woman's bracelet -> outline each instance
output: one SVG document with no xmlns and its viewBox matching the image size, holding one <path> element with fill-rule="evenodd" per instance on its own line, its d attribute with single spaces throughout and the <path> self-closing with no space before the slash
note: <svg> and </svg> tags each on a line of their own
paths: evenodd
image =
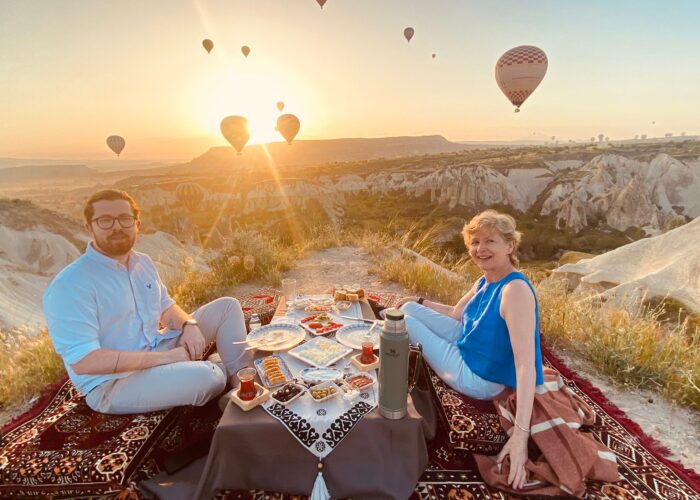
<svg viewBox="0 0 700 500">
<path fill-rule="evenodd" d="M 530 432 L 530 430 L 531 429 L 522 427 L 517 421 L 517 419 L 514 419 L 514 422 L 515 426 L 524 432 L 529 434 Z"/>
</svg>

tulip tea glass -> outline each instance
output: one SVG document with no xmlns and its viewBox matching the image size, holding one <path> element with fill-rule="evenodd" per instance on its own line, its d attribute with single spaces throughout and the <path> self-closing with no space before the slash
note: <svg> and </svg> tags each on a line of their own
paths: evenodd
<svg viewBox="0 0 700 500">
<path fill-rule="evenodd" d="M 362 348 L 362 352 L 359 359 L 361 363 L 365 364 L 369 364 L 373 363 L 376 359 L 374 353 L 374 343 L 370 341 L 366 341 L 361 344 Z"/>
<path fill-rule="evenodd" d="M 242 369 L 237 372 L 237 377 L 240 383 L 240 386 L 238 396 L 243 401 L 248 401 L 252 400 L 256 397 L 257 393 L 254 380 L 257 371 L 253 368 L 248 367 Z"/>
</svg>

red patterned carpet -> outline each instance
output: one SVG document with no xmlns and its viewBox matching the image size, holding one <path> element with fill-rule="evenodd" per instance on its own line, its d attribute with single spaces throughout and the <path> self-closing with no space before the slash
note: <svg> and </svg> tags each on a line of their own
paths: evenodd
<svg viewBox="0 0 700 500">
<path fill-rule="evenodd" d="M 0 449 L 0 498 L 65 498 L 88 497 L 141 498 L 137 483 L 175 466 L 178 459 L 189 460 L 205 452 L 220 414 L 215 401 L 203 407 L 189 407 L 132 416 L 111 416 L 93 413 L 68 380 L 52 389 L 35 408 L 3 429 L 4 440 Z M 547 365 L 559 371 L 569 386 L 593 408 L 598 419 L 589 431 L 614 451 L 618 459 L 623 480 L 613 484 L 590 483 L 586 498 L 635 499 L 700 499 L 700 476 L 664 458 L 665 452 L 596 389 L 573 373 L 553 355 L 544 350 Z M 430 499 L 511 498 L 488 487 L 481 481 L 468 451 L 475 442 L 495 450 L 502 445 L 503 438 L 489 416 L 490 409 L 457 402 L 457 395 L 432 375 L 423 384 L 431 390 L 435 402 L 448 409 L 439 420 L 437 437 L 430 444 L 431 461 L 416 487 L 412 499 Z M 247 315 L 255 311 L 267 319 L 275 309 L 279 294 L 276 290 L 266 289 L 240 299 Z M 270 492 L 221 492 L 218 498 L 289 499 L 300 497 Z M 374 293 L 370 296 L 380 307 L 394 304 L 396 298 L 393 294 Z"/>
</svg>

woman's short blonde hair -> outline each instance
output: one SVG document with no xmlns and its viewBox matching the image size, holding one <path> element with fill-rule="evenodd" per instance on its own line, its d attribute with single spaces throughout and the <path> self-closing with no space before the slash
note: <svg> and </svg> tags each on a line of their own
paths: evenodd
<svg viewBox="0 0 700 500">
<path fill-rule="evenodd" d="M 496 231 L 508 242 L 513 243 L 513 251 L 509 256 L 511 263 L 516 267 L 519 263 L 519 259 L 517 255 L 517 251 L 522 237 L 522 233 L 516 230 L 516 221 L 512 216 L 490 209 L 482 212 L 473 217 L 464 227 L 462 232 L 465 242 L 468 248 L 471 237 L 476 231 L 484 229 L 492 231 Z"/>
</svg>

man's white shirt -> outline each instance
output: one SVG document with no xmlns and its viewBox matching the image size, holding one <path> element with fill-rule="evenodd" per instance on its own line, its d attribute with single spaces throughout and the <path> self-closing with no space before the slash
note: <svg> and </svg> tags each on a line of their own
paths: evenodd
<svg viewBox="0 0 700 500">
<path fill-rule="evenodd" d="M 67 372 L 77 388 L 85 394 L 106 381 L 127 376 L 130 372 L 101 375 L 76 375 L 71 367 L 91 352 L 100 348 L 130 351 L 153 351 L 161 340 L 179 335 L 180 331 L 159 332 L 159 324 L 162 313 L 174 304 L 159 276 L 150 256 L 131 250 L 128 261 L 128 268 L 117 261 L 98 252 L 90 242 L 84 254 L 60 272 L 49 285 L 43 297 L 43 307 L 50 336 L 57 352 L 63 359 Z"/>
</svg>

